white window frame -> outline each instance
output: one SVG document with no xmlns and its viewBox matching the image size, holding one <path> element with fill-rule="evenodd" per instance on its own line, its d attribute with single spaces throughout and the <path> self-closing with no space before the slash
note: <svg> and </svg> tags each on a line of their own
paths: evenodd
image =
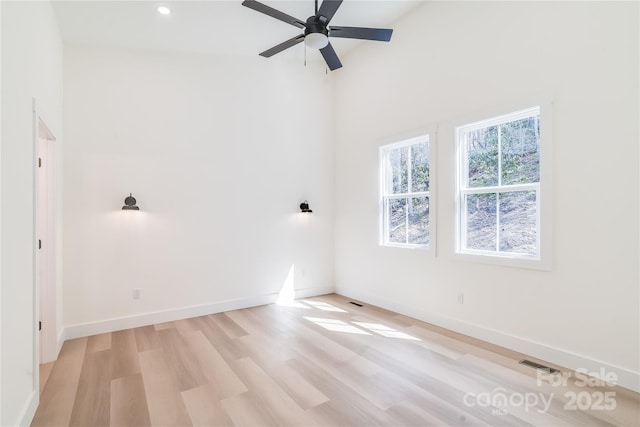
<svg viewBox="0 0 640 427">
<path fill-rule="evenodd" d="M 380 193 L 379 210 L 380 214 L 379 241 L 379 246 L 402 248 L 417 249 L 431 255 L 435 255 L 436 239 L 436 227 L 435 214 L 436 210 L 435 191 L 435 131 L 421 132 L 419 136 L 404 138 L 398 141 L 379 146 L 379 172 L 380 181 L 379 185 Z M 395 194 L 386 192 L 390 185 L 389 179 L 390 169 L 388 153 L 392 150 L 413 145 L 428 142 L 429 174 L 429 191 L 412 192 Z M 412 197 L 429 197 L 429 244 L 398 243 L 389 241 L 389 234 L 388 201 L 394 199 L 404 199 Z M 410 186 L 411 178 L 411 162 L 409 162 L 409 170 L 408 181 Z"/>
<path fill-rule="evenodd" d="M 551 212 L 551 102 L 531 103 L 525 108 L 502 109 L 501 114 L 489 113 L 466 121 L 455 126 L 455 137 L 457 166 L 456 207 L 456 255 L 465 260 L 516 267 L 551 271 L 551 251 L 552 245 Z M 539 113 L 540 136 L 539 157 L 539 181 L 535 183 L 499 185 L 482 187 L 466 187 L 468 172 L 467 152 L 464 136 L 468 131 L 489 127 L 532 116 Z M 496 251 L 469 249 L 464 247 L 466 240 L 466 213 L 464 199 L 468 194 L 493 194 L 514 191 L 536 191 L 536 243 L 537 253 L 532 255 L 504 252 L 499 252 L 499 215 L 497 219 L 497 232 Z M 497 175 L 501 178 L 500 165 Z"/>
</svg>

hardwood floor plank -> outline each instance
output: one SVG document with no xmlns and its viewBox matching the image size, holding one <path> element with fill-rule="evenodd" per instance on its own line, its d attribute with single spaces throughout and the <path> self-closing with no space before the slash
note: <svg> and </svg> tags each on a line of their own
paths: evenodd
<svg viewBox="0 0 640 427">
<path fill-rule="evenodd" d="M 151 426 L 151 424 L 144 386 L 141 373 L 118 378 L 111 381 L 111 395 L 110 418 L 111 425 L 122 427 L 144 427 Z"/>
<path fill-rule="evenodd" d="M 392 419 L 397 420 L 398 425 L 410 427 L 428 427 L 438 427 L 443 425 L 443 421 L 435 417 L 425 410 L 412 403 L 404 401 L 397 404 L 389 408 L 386 412 L 390 415 Z M 470 423 L 466 423 L 465 421 L 464 425 L 473 425 Z"/>
<path fill-rule="evenodd" d="M 250 357 L 255 361 L 266 367 L 271 366 L 276 366 L 287 360 L 295 357 L 295 353 L 289 350 L 286 343 L 276 346 L 272 346 L 272 341 L 267 337 L 259 333 L 253 333 L 248 335 L 240 337 L 234 341 L 241 354 L 245 354 L 243 358 Z M 263 350 L 269 348 L 268 352 Z"/>
<path fill-rule="evenodd" d="M 299 425 L 304 416 L 304 411 L 269 375 L 250 358 L 246 358 L 238 361 L 237 366 L 239 372 L 238 374 L 250 390 L 252 395 L 258 399 L 259 403 L 266 413 L 277 422 L 278 425 L 295 426 Z"/>
<path fill-rule="evenodd" d="M 69 424 L 76 396 L 88 338 L 79 338 L 65 342 L 57 360 L 54 365 L 46 385 L 40 396 L 40 403 L 31 425 L 35 427 L 46 426 L 65 426 Z"/>
<path fill-rule="evenodd" d="M 95 335 L 88 337 L 86 352 L 90 353 L 107 350 L 111 349 L 111 342 L 112 338 L 111 333 L 105 333 L 103 334 Z"/>
<path fill-rule="evenodd" d="M 351 339 L 358 340 L 363 338 L 363 336 L 339 332 L 328 331 L 306 319 L 301 319 L 301 323 L 298 328 L 299 336 L 297 347 L 307 357 L 313 358 L 317 363 L 331 367 L 344 364 L 354 360 L 359 356 L 359 352 L 354 351 L 343 345 L 339 341 Z M 369 360 L 365 366 L 361 366 L 360 369 L 365 369 L 370 372 L 375 372 L 379 371 L 379 367 L 374 366 Z"/>
<path fill-rule="evenodd" d="M 207 339 L 211 345 L 215 347 L 218 352 L 227 363 L 231 363 L 234 361 L 247 356 L 246 354 L 242 354 L 242 350 L 238 346 L 237 340 L 228 337 L 210 316 L 201 316 L 192 320 L 199 323 L 201 332 Z"/>
<path fill-rule="evenodd" d="M 287 362 L 288 366 L 331 400 L 306 411 L 313 423 L 319 425 L 361 425 L 384 426 L 393 425 L 393 420 L 386 414 L 353 390 L 343 382 L 332 375 L 332 368 L 319 365 L 307 358 L 296 358 Z"/>
<path fill-rule="evenodd" d="M 86 352 L 78 385 L 77 392 L 69 425 L 72 426 L 110 426 L 111 376 L 110 368 L 111 360 L 111 350 L 103 350 L 91 353 Z"/>
<path fill-rule="evenodd" d="M 259 398 L 253 396 L 252 393 L 244 393 L 221 401 L 221 405 L 224 410 L 232 421 L 233 425 L 237 427 L 279 426 L 281 425 L 278 421 L 274 419 L 270 413 L 266 411 Z"/>
<path fill-rule="evenodd" d="M 128 330 L 119 331 L 111 333 L 111 346 L 112 350 L 111 367 L 111 374 L 113 379 L 138 373 L 140 373 L 140 368 L 137 354 L 138 352 L 133 328 Z"/>
<path fill-rule="evenodd" d="M 136 344 L 137 351 L 140 352 L 160 348 L 161 344 L 158 336 L 157 331 L 153 326 L 146 326 L 142 327 L 134 328 L 134 333 Z"/>
<path fill-rule="evenodd" d="M 384 371 L 372 376 L 367 376 L 359 375 L 347 368 L 340 368 L 338 376 L 342 379 L 345 384 L 379 409 L 386 411 L 390 407 L 399 403 L 410 396 L 413 392 L 404 386 L 403 382 L 395 375 Z"/>
<path fill-rule="evenodd" d="M 616 401 L 615 417 L 611 417 L 616 424 L 627 425 L 629 426 L 634 425 L 640 426 L 640 404 L 638 401 L 638 395 L 632 391 L 618 387 L 614 387 L 609 391 L 614 393 L 614 397 Z"/>
<path fill-rule="evenodd" d="M 185 337 L 188 349 L 196 358 L 198 363 L 199 368 L 206 380 L 206 386 L 211 389 L 210 395 L 215 397 L 215 400 L 220 400 L 249 391 L 245 385 L 218 352 L 214 346 L 213 347 L 201 331 L 196 331 Z"/>
<path fill-rule="evenodd" d="M 184 337 L 174 328 L 168 328 L 158 332 L 165 360 L 169 370 L 179 387 L 180 391 L 184 391 L 207 384 L 207 379 L 201 370 L 197 357 L 188 350 L 188 346 Z"/>
<path fill-rule="evenodd" d="M 272 336 L 287 337 L 295 337 L 295 329 L 299 320 L 299 313 L 289 307 L 279 311 L 280 305 L 273 304 L 266 306 L 261 306 L 251 310 L 243 310 L 237 313 L 233 312 L 229 314 L 237 319 L 250 334 L 259 334 L 270 337 Z"/>
<path fill-rule="evenodd" d="M 326 396 L 303 377 L 293 370 L 289 368 L 285 363 L 268 372 L 274 379 L 298 404 L 302 409 L 307 410 L 326 402 L 330 399 Z"/>
<path fill-rule="evenodd" d="M 200 323 L 194 320 L 194 318 L 185 319 L 174 321 L 175 329 L 182 335 L 186 335 L 193 332 L 200 330 Z"/>
<path fill-rule="evenodd" d="M 385 413 L 381 413 L 377 408 L 366 408 L 361 405 L 356 405 L 345 408 L 344 403 L 333 399 L 313 408 L 306 412 L 306 421 L 310 424 L 320 426 L 346 426 L 361 427 L 377 426 L 381 427 L 394 426 L 397 424 Z"/>
<path fill-rule="evenodd" d="M 226 344 L 232 340 L 221 328 L 218 323 L 214 321 L 210 314 L 207 316 L 202 316 L 191 319 L 191 320 L 198 325 L 198 329 L 208 338 L 211 343 L 222 344 Z"/>
<path fill-rule="evenodd" d="M 165 329 L 173 328 L 177 327 L 176 326 L 175 322 L 171 321 L 170 322 L 166 322 L 153 325 L 157 332 Z"/>
<path fill-rule="evenodd" d="M 216 323 L 224 332 L 229 338 L 237 338 L 248 334 L 246 330 L 241 327 L 234 318 L 241 318 L 242 314 L 241 315 L 242 310 L 237 310 L 232 312 L 212 314 L 208 316 L 216 322 Z"/>
<path fill-rule="evenodd" d="M 233 426 L 234 424 L 223 408 L 219 399 L 219 395 L 210 385 L 198 387 L 187 391 L 182 392 L 182 397 L 186 407 L 189 416 L 194 426 L 203 426 L 201 427 L 214 426 L 220 427 L 229 426 Z"/>
<path fill-rule="evenodd" d="M 43 391 L 49 377 L 54 364 L 54 362 L 50 362 L 45 364 L 41 364 L 39 367 L 40 389 L 40 394 Z"/>
<path fill-rule="evenodd" d="M 510 426 L 515 424 L 509 423 L 497 417 L 490 422 L 484 420 L 466 412 L 465 410 L 460 408 L 456 405 L 451 404 L 445 399 L 440 399 L 435 396 L 420 396 L 416 395 L 409 400 L 409 403 L 419 408 L 428 413 L 431 419 L 435 419 L 440 421 L 435 425 L 444 426 L 476 426 L 481 427 Z"/>
<path fill-rule="evenodd" d="M 168 374 L 170 371 L 164 358 L 162 349 L 156 349 L 138 353 L 151 424 L 155 426 L 191 426 L 192 424 L 186 408 L 182 399 L 180 388 L 173 375 Z"/>
</svg>

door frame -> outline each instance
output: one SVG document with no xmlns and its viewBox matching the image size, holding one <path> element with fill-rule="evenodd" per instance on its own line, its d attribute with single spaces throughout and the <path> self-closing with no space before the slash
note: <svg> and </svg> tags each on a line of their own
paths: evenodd
<svg viewBox="0 0 640 427">
<path fill-rule="evenodd" d="M 39 364 L 56 360 L 58 353 L 57 325 L 58 257 L 58 246 L 57 217 L 58 193 L 57 170 L 58 162 L 55 156 L 58 140 L 42 107 L 34 97 L 32 101 L 33 119 L 33 151 L 34 155 L 33 164 L 34 189 L 33 196 L 33 254 L 34 260 L 33 283 L 34 347 L 34 379 L 36 390 L 39 390 Z M 47 286 L 42 288 L 42 319 L 40 314 L 41 302 L 41 285 L 39 275 L 39 269 L 41 261 L 38 251 L 38 240 L 42 238 L 38 223 L 38 216 L 40 207 L 39 196 L 40 192 L 38 163 L 40 142 L 41 138 L 49 141 L 46 148 L 49 156 L 47 168 L 47 183 L 50 203 L 47 203 L 47 234 L 49 242 L 45 242 L 49 248 L 46 266 L 48 281 Z M 38 331 L 38 321 L 44 322 L 42 330 Z"/>
</svg>

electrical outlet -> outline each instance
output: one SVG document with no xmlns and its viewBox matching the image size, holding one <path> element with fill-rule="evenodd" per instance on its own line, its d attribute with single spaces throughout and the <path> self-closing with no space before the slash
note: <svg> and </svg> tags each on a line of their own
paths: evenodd
<svg viewBox="0 0 640 427">
<path fill-rule="evenodd" d="M 141 289 L 137 288 L 135 288 L 132 293 L 133 295 L 133 299 L 140 299 L 141 297 Z"/>
<path fill-rule="evenodd" d="M 463 304 L 464 302 L 464 295 L 463 293 L 459 293 L 457 296 L 457 300 L 459 304 Z"/>
</svg>

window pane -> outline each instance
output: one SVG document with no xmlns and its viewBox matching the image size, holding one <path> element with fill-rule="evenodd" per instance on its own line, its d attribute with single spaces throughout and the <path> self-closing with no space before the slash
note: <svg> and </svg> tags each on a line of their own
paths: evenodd
<svg viewBox="0 0 640 427">
<path fill-rule="evenodd" d="M 487 250 L 496 251 L 496 193 L 489 194 L 481 194 L 467 195 L 465 199 L 467 218 L 466 230 L 467 234 L 466 248 L 470 249 Z"/>
<path fill-rule="evenodd" d="M 389 242 L 394 243 L 406 243 L 406 211 L 405 211 L 407 199 L 390 199 L 388 203 L 389 221 Z"/>
<path fill-rule="evenodd" d="M 427 141 L 423 143 L 419 143 L 411 146 L 411 159 L 412 185 L 411 192 L 424 192 L 429 191 L 429 146 Z"/>
<path fill-rule="evenodd" d="M 500 244 L 499 251 L 524 254 L 536 254 L 537 232 L 536 191 L 521 191 L 519 192 L 512 192 L 500 193 Z"/>
<path fill-rule="evenodd" d="M 466 132 L 466 147 L 468 159 L 468 187 L 480 187 L 498 185 L 498 128 L 495 126 Z"/>
<path fill-rule="evenodd" d="M 415 244 L 429 244 L 429 197 L 421 197 L 419 198 L 412 198 L 408 199 L 408 243 Z"/>
<path fill-rule="evenodd" d="M 514 121 L 501 125 L 501 129 L 502 181 L 503 185 L 523 183 L 528 183 L 539 182 L 539 116 L 533 116 L 525 119 Z"/>
<path fill-rule="evenodd" d="M 392 180 L 391 193 L 393 194 L 404 193 L 408 193 L 408 147 L 402 147 L 400 148 L 392 149 L 389 153 L 389 157 L 391 169 Z"/>
</svg>

